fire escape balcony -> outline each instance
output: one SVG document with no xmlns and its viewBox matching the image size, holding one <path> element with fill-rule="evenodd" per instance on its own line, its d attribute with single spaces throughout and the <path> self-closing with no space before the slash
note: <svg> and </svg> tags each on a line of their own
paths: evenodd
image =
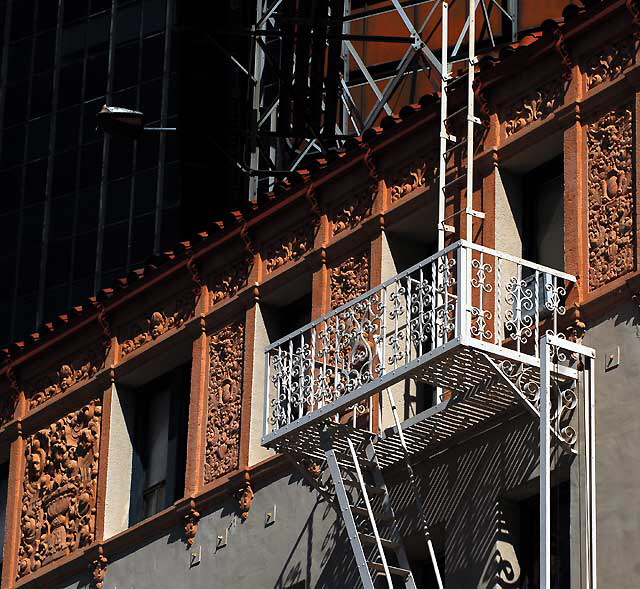
<svg viewBox="0 0 640 589">
<path fill-rule="evenodd" d="M 558 325 L 568 290 L 577 279 L 571 275 L 462 240 L 451 245 L 355 299 L 266 347 L 264 445 L 289 454 L 322 460 L 321 433 L 328 427 L 349 427 L 351 437 L 366 439 L 374 433 L 387 451 L 378 454 L 383 469 L 403 459 L 402 447 L 393 434 L 401 426 L 411 453 L 444 447 L 464 432 L 481 429 L 525 410 L 539 416 L 540 377 L 541 359 L 547 342 L 562 342 L 564 351 L 573 344 L 564 340 Z M 384 430 L 383 391 L 408 378 L 436 386 L 437 404 Z M 562 414 L 574 409 L 576 400 L 570 393 L 559 392 L 552 430 L 565 445 L 573 446 L 575 433 Z M 552 374 L 557 382 L 577 380 L 577 372 L 570 362 L 555 362 Z"/>
</svg>

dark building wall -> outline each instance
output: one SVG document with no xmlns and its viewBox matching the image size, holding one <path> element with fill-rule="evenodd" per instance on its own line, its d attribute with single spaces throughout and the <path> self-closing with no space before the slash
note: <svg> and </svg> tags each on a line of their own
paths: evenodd
<svg viewBox="0 0 640 589">
<path fill-rule="evenodd" d="M 173 31 L 174 3 L 163 0 L 7 0 L 0 3 L 3 66 L 1 72 L 0 115 L 0 243 L 0 342 L 17 339 L 34 330 L 39 323 L 67 310 L 153 254 L 178 240 L 180 228 L 178 146 L 174 136 L 147 136 L 134 143 L 102 136 L 95 131 L 95 115 L 104 103 L 141 109 L 150 125 L 176 126 L 176 39 Z"/>
</svg>

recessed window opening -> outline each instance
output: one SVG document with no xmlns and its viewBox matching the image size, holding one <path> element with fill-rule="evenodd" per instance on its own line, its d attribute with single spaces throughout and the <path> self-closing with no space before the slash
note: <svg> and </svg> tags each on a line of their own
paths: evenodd
<svg viewBox="0 0 640 589">
<path fill-rule="evenodd" d="M 564 482 L 551 488 L 551 589 L 570 589 L 570 487 L 569 482 Z M 520 531 L 518 557 L 521 573 L 521 581 L 519 586 L 523 589 L 540 589 L 540 580 L 539 573 L 540 567 L 539 554 L 540 546 L 539 521 L 539 495 L 536 494 L 519 502 L 518 506 L 519 524 Z"/>
<path fill-rule="evenodd" d="M 179 367 L 135 391 L 133 403 L 132 435 L 133 457 L 130 499 L 129 526 L 155 514 L 169 506 L 183 495 L 186 460 L 186 445 L 190 383 L 190 363 Z"/>
<path fill-rule="evenodd" d="M 310 279 L 298 282 L 293 282 L 284 289 L 280 289 L 265 301 L 262 307 L 262 311 L 269 341 L 274 342 L 294 332 L 311 321 L 312 313 L 312 297 Z"/>
</svg>

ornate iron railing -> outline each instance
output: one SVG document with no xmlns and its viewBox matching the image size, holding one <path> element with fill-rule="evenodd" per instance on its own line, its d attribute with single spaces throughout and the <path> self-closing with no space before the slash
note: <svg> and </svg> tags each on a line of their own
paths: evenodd
<svg viewBox="0 0 640 589">
<path fill-rule="evenodd" d="M 573 276 L 477 245 L 459 241 L 351 301 L 266 347 L 265 394 L 265 435 L 267 439 L 283 429 L 288 431 L 314 414 L 326 414 L 330 408 L 335 415 L 350 408 L 344 397 L 359 389 L 372 393 L 398 380 L 431 358 L 459 346 L 472 346 L 489 352 L 539 364 L 539 339 L 546 334 L 559 336 L 558 319 L 565 312 L 563 304 L 569 283 L 576 282 Z"/>
</svg>

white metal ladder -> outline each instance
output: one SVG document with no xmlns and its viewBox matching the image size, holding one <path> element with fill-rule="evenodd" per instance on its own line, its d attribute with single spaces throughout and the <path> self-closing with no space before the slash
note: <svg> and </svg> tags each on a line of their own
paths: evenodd
<svg viewBox="0 0 640 589">
<path fill-rule="evenodd" d="M 481 120 L 475 116 L 475 98 L 474 85 L 477 60 L 475 53 L 476 18 L 475 13 L 480 0 L 469 0 L 469 14 L 464 28 L 453 51 L 452 58 L 458 50 L 466 33 L 468 45 L 468 55 L 465 59 L 467 71 L 456 77 L 452 76 L 449 55 L 448 2 L 442 2 L 441 99 L 440 128 L 439 179 L 439 203 L 438 250 L 443 249 L 445 244 L 445 234 L 455 232 L 454 227 L 446 222 L 456 214 L 446 217 L 446 199 L 449 189 L 458 186 L 464 179 L 466 187 L 466 201 L 463 211 L 466 216 L 466 224 L 465 239 L 473 242 L 472 225 L 473 218 L 484 218 L 484 213 L 473 209 L 473 183 L 474 125 L 481 124 Z M 467 79 L 467 102 L 451 111 L 449 104 L 450 93 Z M 456 171 L 454 177 L 447 179 L 449 163 L 455 155 L 463 146 L 467 149 L 466 162 L 466 170 L 460 166 L 453 166 Z M 461 121 L 466 117 L 466 137 L 458 137 L 452 131 L 455 121 Z"/>
</svg>

